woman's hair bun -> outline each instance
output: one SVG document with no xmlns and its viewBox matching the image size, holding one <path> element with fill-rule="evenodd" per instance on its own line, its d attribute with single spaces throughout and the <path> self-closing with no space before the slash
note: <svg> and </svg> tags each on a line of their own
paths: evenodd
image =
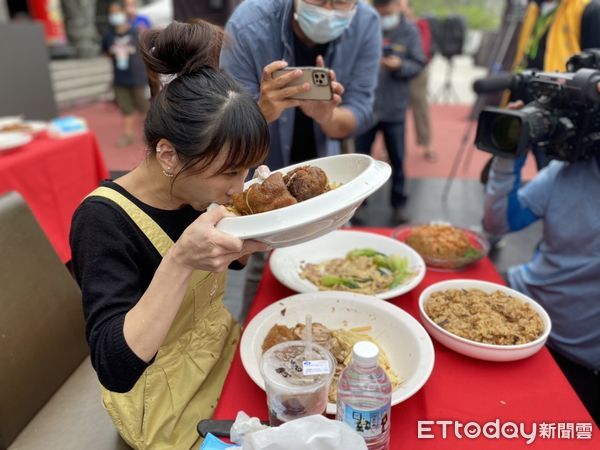
<svg viewBox="0 0 600 450">
<path fill-rule="evenodd" d="M 162 30 L 148 30 L 141 35 L 140 42 L 140 50 L 149 73 L 183 75 L 196 73 L 208 67 L 218 71 L 219 63 L 219 57 L 224 38 L 224 31 L 219 27 L 200 19 L 194 19 L 191 23 L 173 22 Z"/>
</svg>

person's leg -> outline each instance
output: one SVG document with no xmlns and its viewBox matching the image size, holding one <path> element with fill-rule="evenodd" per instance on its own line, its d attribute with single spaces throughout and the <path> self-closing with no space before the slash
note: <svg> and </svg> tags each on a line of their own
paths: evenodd
<svg viewBox="0 0 600 450">
<path fill-rule="evenodd" d="M 246 266 L 246 273 L 242 303 L 242 308 L 240 316 L 240 323 L 244 323 L 247 317 L 248 312 L 252 304 L 265 267 L 268 259 L 268 252 L 259 252 L 251 255 Z"/>
<path fill-rule="evenodd" d="M 404 141 L 404 134 L 405 126 L 404 122 L 382 122 L 381 127 L 383 132 L 386 148 L 392 168 L 392 178 L 390 202 L 394 212 L 394 222 L 405 222 L 406 218 L 403 211 L 406 201 L 406 197 L 404 193 L 405 176 L 403 166 L 405 146 Z"/>
<path fill-rule="evenodd" d="M 134 104 L 130 88 L 126 86 L 114 86 L 115 94 L 115 98 L 117 105 L 123 116 L 123 131 L 121 136 L 117 142 L 116 145 L 120 147 L 131 145 L 133 142 L 134 118 L 133 114 L 134 112 Z"/>
<path fill-rule="evenodd" d="M 378 129 L 378 123 L 364 133 L 357 137 L 354 142 L 354 149 L 356 153 L 359 153 L 369 155 L 371 154 L 371 149 L 377 133 Z M 364 224 L 366 217 L 363 217 L 364 209 L 367 205 L 368 201 L 369 200 L 365 199 L 360 206 L 355 214 L 354 218 L 352 220 L 355 224 L 360 225 Z"/>
<path fill-rule="evenodd" d="M 410 106 L 412 111 L 415 127 L 416 137 L 418 146 L 423 147 L 424 157 L 429 160 L 434 160 L 436 156 L 431 147 L 431 132 L 429 112 L 429 102 L 427 96 L 428 90 L 429 69 L 427 65 L 422 72 L 411 81 L 410 92 Z"/>
<path fill-rule="evenodd" d="M 594 420 L 597 425 L 600 425 L 600 374 L 578 364 L 570 360 L 552 348 L 548 347 L 556 362 Z"/>
<path fill-rule="evenodd" d="M 145 118 L 147 112 L 149 108 L 149 101 L 146 94 L 147 90 L 147 86 L 135 86 L 130 90 L 135 111 L 137 111 L 141 116 L 142 124 Z M 128 125 L 131 131 L 131 141 L 134 142 L 135 141 L 136 129 L 135 127 L 136 121 L 134 114 L 132 114 L 131 121 Z"/>
<path fill-rule="evenodd" d="M 378 130 L 378 126 L 377 124 L 371 128 L 364 133 L 359 136 L 355 139 L 355 152 L 369 155 L 371 152 L 371 148 Z"/>
<path fill-rule="evenodd" d="M 143 115 L 145 115 L 149 108 L 149 102 L 146 95 L 147 88 L 144 86 L 137 86 L 132 88 L 132 91 L 135 107 L 136 110 Z"/>
<path fill-rule="evenodd" d="M 122 137 L 125 142 L 126 140 L 126 145 L 132 144 L 134 140 L 135 118 L 134 114 L 124 115 L 124 120 L 123 125 L 124 123 L 123 133 Z"/>
</svg>

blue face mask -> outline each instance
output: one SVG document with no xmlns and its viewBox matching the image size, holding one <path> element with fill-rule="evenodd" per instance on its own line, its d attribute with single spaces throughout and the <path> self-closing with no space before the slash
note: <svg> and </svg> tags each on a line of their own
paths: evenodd
<svg viewBox="0 0 600 450">
<path fill-rule="evenodd" d="M 302 30 L 311 41 L 319 44 L 323 44 L 337 39 L 350 24 L 356 12 L 356 7 L 348 11 L 330 10 L 317 6 L 305 3 L 303 0 L 297 0 L 296 5 L 296 11 L 294 16 Z"/>
<path fill-rule="evenodd" d="M 384 31 L 387 31 L 396 28 L 400 22 L 400 18 L 399 15 L 395 14 L 389 14 L 391 15 L 386 15 L 381 17 L 381 26 Z"/>
</svg>

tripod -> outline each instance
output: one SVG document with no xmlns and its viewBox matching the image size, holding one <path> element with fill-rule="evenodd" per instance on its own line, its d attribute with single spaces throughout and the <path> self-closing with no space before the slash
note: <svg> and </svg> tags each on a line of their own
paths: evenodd
<svg viewBox="0 0 600 450">
<path fill-rule="evenodd" d="M 448 62 L 446 71 L 446 75 L 444 83 L 439 89 L 437 93 L 434 94 L 433 99 L 434 103 L 452 103 L 453 101 L 457 103 L 460 102 L 460 99 L 457 92 L 452 83 L 452 77 L 454 65 L 452 60 L 453 56 L 446 56 L 447 62 Z"/>
<path fill-rule="evenodd" d="M 488 73 L 490 75 L 495 74 L 501 71 L 503 64 L 502 64 L 511 43 L 511 41 L 520 23 L 527 5 L 527 2 L 523 0 L 512 0 L 511 6 L 511 10 L 507 17 L 505 29 L 501 31 L 495 43 L 491 54 L 494 55 Z M 475 146 L 472 137 L 472 132 L 473 126 L 482 109 L 486 106 L 486 99 L 481 96 L 478 96 L 469 117 L 469 122 L 461 140 L 460 145 L 455 157 L 447 180 L 442 193 L 442 201 L 446 202 L 454 180 L 458 172 L 459 167 L 467 150 L 470 150 L 463 162 L 463 171 L 466 171 L 470 163 Z"/>
</svg>

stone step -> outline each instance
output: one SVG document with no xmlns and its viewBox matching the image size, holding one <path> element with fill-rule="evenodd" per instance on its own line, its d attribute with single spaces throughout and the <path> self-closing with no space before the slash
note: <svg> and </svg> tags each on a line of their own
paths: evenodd
<svg viewBox="0 0 600 450">
<path fill-rule="evenodd" d="M 105 57 L 96 57 L 96 58 L 61 60 L 50 61 L 50 74 L 53 86 L 56 104 L 59 109 L 99 101 L 106 101 L 113 98 L 112 85 L 112 66 L 110 60 Z"/>
</svg>

